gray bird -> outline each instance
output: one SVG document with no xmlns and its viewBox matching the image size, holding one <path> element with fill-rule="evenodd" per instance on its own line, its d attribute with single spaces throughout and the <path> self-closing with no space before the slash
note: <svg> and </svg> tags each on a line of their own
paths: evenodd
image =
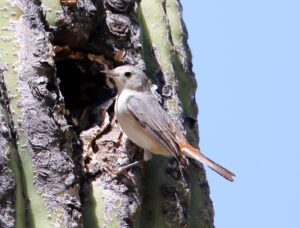
<svg viewBox="0 0 300 228">
<path fill-rule="evenodd" d="M 118 91 L 118 95 L 115 106 L 115 111 L 118 122 L 125 133 L 132 142 L 150 152 L 166 156 L 173 156 L 180 161 L 184 157 L 188 157 L 198 161 L 214 170 L 228 180 L 233 181 L 234 174 L 231 172 L 208 158 L 198 150 L 189 144 L 181 131 L 172 120 L 165 110 L 161 106 L 151 91 L 149 81 L 144 72 L 138 68 L 130 65 L 124 65 L 109 71 L 104 71 L 106 75 L 113 79 Z"/>
</svg>

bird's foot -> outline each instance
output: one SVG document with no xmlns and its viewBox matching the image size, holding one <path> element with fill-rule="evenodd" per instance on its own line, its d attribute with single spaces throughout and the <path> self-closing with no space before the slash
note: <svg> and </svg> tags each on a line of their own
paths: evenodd
<svg viewBox="0 0 300 228">
<path fill-rule="evenodd" d="M 127 170 L 136 166 L 138 166 L 144 163 L 146 161 L 142 160 L 138 160 L 140 161 L 136 161 L 127 165 L 123 166 L 119 168 L 118 169 L 115 173 L 117 175 L 125 171 L 126 170 Z"/>
</svg>

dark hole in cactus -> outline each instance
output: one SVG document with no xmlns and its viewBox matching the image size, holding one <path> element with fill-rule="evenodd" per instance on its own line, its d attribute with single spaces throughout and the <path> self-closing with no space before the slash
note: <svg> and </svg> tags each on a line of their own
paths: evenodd
<svg viewBox="0 0 300 228">
<path fill-rule="evenodd" d="M 105 76 L 101 71 L 103 69 L 101 65 L 93 61 L 87 59 L 81 60 L 67 59 L 56 61 L 57 75 L 60 81 L 59 86 L 65 101 L 66 111 L 66 116 L 70 124 L 72 124 L 77 132 L 88 129 L 89 128 L 96 124 L 101 126 L 103 119 L 101 113 L 101 104 L 102 104 L 115 96 L 115 91 L 108 87 L 106 83 Z M 113 111 L 111 106 L 109 111 Z"/>
</svg>

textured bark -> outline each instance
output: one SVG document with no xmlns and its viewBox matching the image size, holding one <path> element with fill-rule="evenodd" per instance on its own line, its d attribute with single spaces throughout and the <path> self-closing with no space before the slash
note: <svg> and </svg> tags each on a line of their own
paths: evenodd
<svg viewBox="0 0 300 228">
<path fill-rule="evenodd" d="M 156 156 L 144 166 L 139 166 L 120 171 L 125 166 L 143 157 L 142 150 L 130 142 L 122 131 L 115 117 L 113 107 L 116 91 L 111 83 L 101 71 L 121 65 L 130 64 L 146 69 L 148 75 L 157 86 L 157 96 L 165 108 L 185 131 L 191 143 L 197 147 L 198 142 L 197 121 L 197 109 L 194 98 L 196 83 L 192 68 L 190 51 L 187 44 L 187 33 L 181 18 L 181 7 L 179 2 L 175 0 L 162 1 L 108 0 L 62 0 L 58 1 L 44 0 L 39 1 L 17 0 L 18 8 L 7 0 L 0 0 L 1 10 L 6 16 L 0 28 L 0 44 L 5 48 L 1 51 L 0 60 L 4 80 L 0 76 L 0 150 L 0 179 L 6 180 L 0 183 L 0 226 L 7 227 L 198 227 L 213 227 L 213 210 L 209 195 L 209 190 L 202 167 L 196 166 L 184 171 L 174 159 Z"/>
<path fill-rule="evenodd" d="M 15 200 L 16 182 L 11 168 L 9 164 L 9 159 L 14 158 L 15 149 L 15 145 L 13 144 L 11 126 L 11 120 L 9 119 L 9 115 L 8 100 L 4 83 L 3 78 L 3 73 L 4 72 L 0 71 L 0 172 L 0 227 L 14 227 L 15 221 Z"/>
<path fill-rule="evenodd" d="M 83 223 L 85 227 L 127 227 L 136 226 L 141 202 L 141 170 L 138 168 L 121 173 L 117 172 L 119 168 L 128 164 L 137 159 L 142 159 L 138 148 L 127 141 L 127 137 L 121 130 L 115 119 L 112 104 L 116 91 L 108 86 L 104 75 L 99 72 L 106 67 L 112 67 L 124 64 L 131 64 L 143 67 L 140 38 L 140 30 L 137 15 L 138 4 L 134 1 L 106 1 L 102 2 L 80 1 L 62 7 L 63 11 L 59 17 L 64 19 L 55 25 L 51 25 L 50 30 L 54 36 L 52 43 L 59 45 L 56 57 L 57 75 L 61 80 L 61 89 L 65 97 L 66 105 L 70 113 L 69 118 L 82 142 L 83 154 L 80 165 L 81 169 L 81 197 L 83 205 Z"/>
<path fill-rule="evenodd" d="M 10 34 L 2 33 L 3 37 L 12 48 L 6 51 L 8 55 L 16 56 L 16 59 L 7 58 L 2 62 L 5 69 L 4 78 L 8 88 L 8 95 L 11 99 L 12 118 L 17 135 L 14 143 L 17 147 L 22 163 L 23 169 L 19 170 L 26 179 L 16 184 L 24 187 L 24 195 L 29 201 L 26 214 L 26 224 L 31 227 L 50 227 L 63 225 L 69 227 L 75 225 L 79 226 L 81 220 L 80 203 L 78 191 L 78 184 L 74 164 L 72 160 L 73 140 L 75 136 L 70 130 L 63 115 L 63 100 L 57 86 L 57 80 L 55 76 L 55 66 L 52 58 L 54 54 L 49 39 L 49 35 L 45 30 L 42 12 L 39 6 L 29 1 L 23 1 L 18 3 L 23 15 L 7 27 Z M 14 9 L 7 9 L 7 13 L 12 15 Z M 20 227 L 24 227 L 24 224 L 16 223 Z"/>
<path fill-rule="evenodd" d="M 14 227 L 12 226 L 22 227 L 26 226 L 26 217 L 25 204 L 26 200 L 24 184 L 24 176 L 21 169 L 20 160 L 17 150 L 16 137 L 14 126 L 12 120 L 12 113 L 9 106 L 9 97 L 7 87 L 15 88 L 16 84 L 15 80 L 10 80 L 6 87 L 4 80 L 4 75 L 12 77 L 15 77 L 16 73 L 14 69 L 15 65 L 18 60 L 16 53 L 18 50 L 18 45 L 16 45 L 15 22 L 20 16 L 20 10 L 8 1 L 0 1 L 1 14 L 4 16 L 1 19 L 0 42 L 1 49 L 0 56 L 0 87 L 1 85 L 0 92 L 1 96 L 0 100 L 1 106 L 1 125 L 2 130 L 1 143 L 1 176 L 6 179 L 3 182 L 3 198 L 1 198 L 2 205 L 1 206 L 1 226 L 6 227 Z M 16 104 L 15 100 L 11 96 L 11 106 L 15 106 Z M 14 180 L 10 176 L 12 171 L 14 175 Z"/>
</svg>

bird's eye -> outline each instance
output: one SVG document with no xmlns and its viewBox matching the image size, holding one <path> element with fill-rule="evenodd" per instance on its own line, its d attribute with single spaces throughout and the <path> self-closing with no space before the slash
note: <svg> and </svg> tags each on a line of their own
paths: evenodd
<svg viewBox="0 0 300 228">
<path fill-rule="evenodd" d="M 131 75 L 131 72 L 125 72 L 125 74 L 124 74 L 127 78 L 131 77 L 132 73 Z"/>
</svg>

